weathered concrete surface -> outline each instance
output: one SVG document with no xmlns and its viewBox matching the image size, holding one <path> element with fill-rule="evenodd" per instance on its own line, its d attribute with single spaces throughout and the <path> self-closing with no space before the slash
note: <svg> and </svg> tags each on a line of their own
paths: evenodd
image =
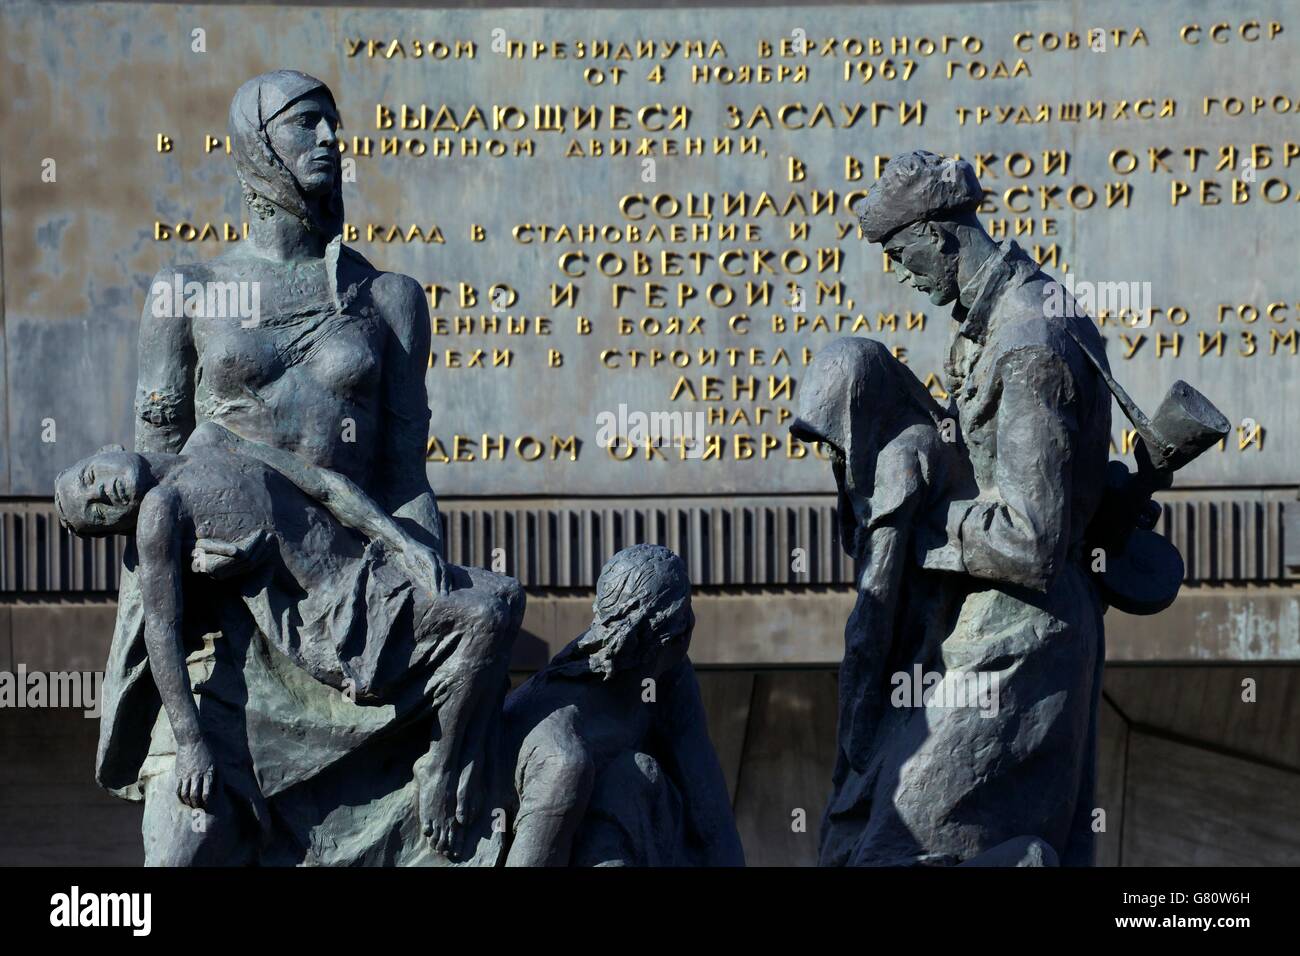
<svg viewBox="0 0 1300 956">
<path fill-rule="evenodd" d="M 1300 775 L 1133 730 L 1130 734 L 1128 779 L 1125 792 L 1123 864 L 1127 866 L 1294 866 L 1300 858 L 1300 823 L 1295 814 L 1300 802 Z"/>
<path fill-rule="evenodd" d="M 1106 615 L 1108 663 L 1283 663 L 1296 660 L 1295 622 L 1300 612 L 1300 599 L 1289 589 L 1186 588 L 1175 605 L 1158 618 L 1142 618 L 1111 611 Z M 853 593 L 846 588 L 816 588 L 774 592 L 724 593 L 696 590 L 692 600 L 697 622 L 690 656 L 704 667 L 834 666 L 842 655 L 842 623 L 853 607 Z M 114 602 L 68 603 L 57 605 L 17 604 L 0 606 L 0 622 L 13 615 L 14 664 L 22 660 L 30 668 L 69 670 L 102 669 L 117 606 Z M 591 595 L 542 592 L 530 595 L 511 667 L 529 670 L 539 667 L 585 627 L 591 616 Z M 1265 635 L 1267 639 L 1242 640 L 1243 634 Z M 0 656 L 8 647 L 0 630 Z"/>
<path fill-rule="evenodd" d="M 1300 669 L 1285 665 L 1246 664 L 1229 666 L 1201 665 L 1174 667 L 1113 667 L 1107 675 L 1106 696 L 1132 727 L 1197 745 L 1216 745 L 1241 757 L 1300 773 L 1300 735 L 1296 734 L 1296 707 L 1300 697 Z"/>
<path fill-rule="evenodd" d="M 103 671 L 117 606 L 115 602 L 81 604 L 68 602 L 63 604 L 13 604 L 4 607 L 4 617 L 11 621 L 13 661 L 24 663 L 29 671 Z"/>
<path fill-rule="evenodd" d="M 691 650 L 691 659 L 708 666 L 799 666 L 835 664 L 842 655 L 842 620 L 852 606 L 851 595 L 845 590 L 816 588 L 776 594 L 717 594 L 697 591 L 692 599 L 697 622 Z M 591 613 L 590 596 L 531 595 L 512 665 L 519 667 L 536 667 L 539 660 L 548 659 L 586 625 Z"/>
<path fill-rule="evenodd" d="M 1220 662 L 1243 661 L 1274 662 L 1293 661 L 1300 657 L 1300 596 L 1293 587 L 1264 587 L 1256 588 L 1184 588 L 1175 604 L 1154 618 L 1136 617 L 1112 610 L 1106 615 L 1107 660 L 1119 662 Z"/>
<path fill-rule="evenodd" d="M 94 784 L 93 776 L 98 722 L 73 709 L 0 711 L 0 861 L 0 865 L 135 866 L 142 864 L 141 807 L 115 798 Z"/>
<path fill-rule="evenodd" d="M 783 673 L 763 672 L 756 673 L 735 812 L 749 866 L 813 865 L 817 858 L 817 831 L 825 804 L 836 743 L 836 676 L 834 671 L 812 670 Z"/>
<path fill-rule="evenodd" d="M 1096 808 L 1106 811 L 1105 828 L 1096 835 L 1096 866 L 1119 866 L 1121 851 L 1120 837 L 1122 833 L 1124 807 L 1123 803 L 1128 732 L 1128 724 L 1116 708 L 1103 696 L 1099 709 L 1097 780 L 1095 795 Z M 1106 681 L 1122 669 L 1113 668 L 1105 674 Z"/>
<path fill-rule="evenodd" d="M 744 745 L 756 672 L 743 670 L 701 670 L 698 675 L 712 739 L 727 782 L 728 793 L 734 807 L 744 755 Z"/>
<path fill-rule="evenodd" d="M 0 670 L 13 671 L 14 661 L 11 628 L 11 606 L 0 606 Z M 102 650 L 102 640 L 96 640 L 100 650 Z"/>
</svg>

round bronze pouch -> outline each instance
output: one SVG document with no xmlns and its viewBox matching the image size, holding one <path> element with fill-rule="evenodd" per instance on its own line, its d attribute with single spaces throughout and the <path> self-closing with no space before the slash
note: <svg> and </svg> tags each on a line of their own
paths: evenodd
<svg viewBox="0 0 1300 956">
<path fill-rule="evenodd" d="M 1106 554 L 1105 569 L 1093 575 L 1106 602 L 1124 612 L 1137 615 L 1154 615 L 1170 606 L 1178 594 L 1184 574 L 1184 563 L 1176 547 L 1164 537 L 1154 531 L 1135 529 L 1128 538 L 1124 550 L 1118 554 Z"/>
</svg>

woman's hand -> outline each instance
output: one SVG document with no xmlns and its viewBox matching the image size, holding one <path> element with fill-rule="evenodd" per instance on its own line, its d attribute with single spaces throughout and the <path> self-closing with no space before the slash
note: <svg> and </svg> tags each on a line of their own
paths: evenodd
<svg viewBox="0 0 1300 956">
<path fill-rule="evenodd" d="M 215 780 L 215 762 L 207 745 L 201 737 L 191 743 L 179 744 L 175 765 L 175 771 L 177 783 L 177 796 L 183 804 L 194 809 L 205 809 L 208 801 L 212 794 Z"/>
<path fill-rule="evenodd" d="M 451 591 L 451 582 L 447 564 L 436 551 L 412 539 L 403 544 L 401 559 L 416 586 L 426 587 L 433 593 L 444 595 Z"/>
</svg>

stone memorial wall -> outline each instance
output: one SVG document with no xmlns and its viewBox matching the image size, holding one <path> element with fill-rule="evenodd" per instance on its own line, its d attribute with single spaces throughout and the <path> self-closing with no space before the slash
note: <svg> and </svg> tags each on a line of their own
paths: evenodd
<svg viewBox="0 0 1300 956">
<path fill-rule="evenodd" d="M 531 588 L 515 669 L 535 668 L 590 621 L 591 589 L 602 563 L 633 540 L 659 541 L 679 552 L 696 587 L 694 659 L 750 863 L 811 862 L 809 835 L 790 829 L 791 806 L 817 819 L 835 738 L 834 681 L 853 574 L 834 541 L 833 482 L 817 450 L 787 437 L 806 366 L 838 334 L 885 341 L 941 399 L 947 310 L 898 283 L 851 210 L 892 155 L 920 147 L 968 159 L 989 191 L 980 218 L 996 239 L 1013 239 L 1061 279 L 1098 322 L 1113 370 L 1147 412 L 1179 377 L 1210 395 L 1234 425 L 1233 435 L 1179 475 L 1160 526 L 1188 564 L 1181 599 L 1165 615 L 1108 618 L 1103 790 L 1119 814 L 1133 813 L 1103 842 L 1103 863 L 1289 860 L 1296 838 L 1292 668 L 1274 667 L 1259 708 L 1235 706 L 1240 683 L 1300 654 L 1296 217 L 1300 209 L 1300 94 L 1292 68 L 1300 41 L 1297 5 L 1262 0 L 417 10 L 226 4 L 8 2 L 0 6 L 0 669 L 91 670 L 101 668 L 113 618 L 122 540 L 80 541 L 60 531 L 49 500 L 56 471 L 111 440 L 131 445 L 139 313 L 156 280 L 185 296 L 185 264 L 217 256 L 241 240 L 247 216 L 226 149 L 230 95 L 248 77 L 280 66 L 321 77 L 340 97 L 347 242 L 378 267 L 416 277 L 433 317 L 427 384 L 432 416 L 425 466 L 439 494 L 452 560 L 499 568 Z M 33 711 L 0 725 L 0 751 L 15 774 L 0 797 L 0 858 L 132 862 L 139 851 L 137 813 L 91 787 L 94 722 Z M 250 289 L 200 305 L 256 321 Z M 1112 452 L 1131 460 L 1132 433 L 1115 410 Z"/>
<path fill-rule="evenodd" d="M 442 496 L 763 494 L 826 491 L 826 470 L 786 434 L 794 396 L 810 355 L 838 334 L 879 335 L 940 396 L 948 316 L 893 279 L 880 252 L 860 239 L 851 209 L 892 153 L 919 146 L 970 159 L 989 193 L 981 217 L 995 237 L 1013 238 L 1063 279 L 1100 320 L 1113 366 L 1141 404 L 1153 405 L 1178 376 L 1216 396 L 1239 434 L 1196 464 L 1185 480 L 1207 486 L 1274 486 L 1295 478 L 1300 407 L 1283 396 L 1300 348 L 1300 291 L 1294 287 L 1294 224 L 1300 196 L 1300 94 L 1286 80 L 1299 28 L 1270 3 L 1096 3 L 1080 8 L 1048 3 L 797 8 L 787 13 L 738 9 L 413 11 L 110 4 L 6 8 L 0 70 L 9 102 L 0 139 L 4 250 L 9 493 L 45 496 L 56 467 L 112 435 L 129 440 L 137 314 L 159 267 L 218 255 L 240 239 L 245 219 L 226 149 L 225 107 L 240 79 L 279 65 L 311 71 L 340 92 L 348 242 L 382 268 L 409 273 L 426 286 L 432 316 L 430 478 Z M 1116 414 L 1115 452 L 1126 453 L 1134 436 Z M 205 305 L 250 310 L 250 296 Z"/>
</svg>

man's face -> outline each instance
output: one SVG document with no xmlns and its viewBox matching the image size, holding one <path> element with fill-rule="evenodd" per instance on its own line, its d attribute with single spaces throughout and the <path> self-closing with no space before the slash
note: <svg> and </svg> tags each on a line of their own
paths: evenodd
<svg viewBox="0 0 1300 956">
<path fill-rule="evenodd" d="M 885 251 L 893 262 L 900 282 L 908 282 L 919 291 L 928 295 L 933 304 L 941 306 L 955 301 L 960 293 L 957 278 L 957 258 L 955 251 L 949 252 L 943 249 L 943 234 L 929 223 L 914 223 L 895 232 L 884 244 Z"/>
<path fill-rule="evenodd" d="M 304 193 L 311 194 L 332 189 L 340 175 L 340 162 L 336 134 L 340 120 L 329 97 L 319 90 L 296 101 L 271 120 L 267 130 L 273 149 L 293 175 Z"/>
<path fill-rule="evenodd" d="M 62 472 L 56 480 L 55 493 L 60 511 L 77 534 L 99 535 L 126 532 L 133 529 L 140 502 L 146 488 L 143 460 L 136 454 L 125 452 L 101 452 Z"/>
</svg>

